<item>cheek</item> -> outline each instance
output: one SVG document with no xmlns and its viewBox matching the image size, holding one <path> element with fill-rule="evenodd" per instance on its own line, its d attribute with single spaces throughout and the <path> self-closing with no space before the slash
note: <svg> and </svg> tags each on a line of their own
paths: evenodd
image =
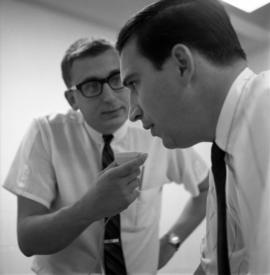
<svg viewBox="0 0 270 275">
<path fill-rule="evenodd" d="M 141 97 L 139 94 L 138 99 L 139 105 L 140 105 L 145 115 L 149 116 L 153 119 L 156 119 L 158 116 L 158 111 L 160 108 L 161 103 L 160 102 L 156 102 L 155 98 L 148 93 L 144 93 Z"/>
<path fill-rule="evenodd" d="M 81 102 L 80 101 L 79 108 L 83 114 L 87 116 L 89 118 L 96 119 L 99 113 L 99 108 L 100 104 L 95 104 L 95 102 L 89 102 L 86 100 L 85 100 Z"/>
<path fill-rule="evenodd" d="M 120 99 L 127 107 L 129 105 L 130 97 L 129 92 L 123 92 L 121 95 Z"/>
<path fill-rule="evenodd" d="M 116 95 L 116 99 L 122 103 L 122 105 L 127 106 L 128 108 L 129 104 L 130 97 L 129 96 L 129 92 L 124 91 L 122 92 L 121 92 L 117 94 Z"/>
<path fill-rule="evenodd" d="M 140 94 L 139 92 L 139 97 L 142 104 L 150 112 L 154 113 L 158 113 L 162 107 L 164 102 L 164 101 L 160 95 L 160 91 L 158 86 L 156 85 L 151 85 L 151 87 L 148 86 L 145 90 L 144 88 Z"/>
</svg>

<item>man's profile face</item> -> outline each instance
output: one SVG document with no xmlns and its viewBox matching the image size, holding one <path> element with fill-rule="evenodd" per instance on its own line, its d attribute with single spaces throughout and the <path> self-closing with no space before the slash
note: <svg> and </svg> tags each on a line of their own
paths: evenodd
<svg viewBox="0 0 270 275">
<path fill-rule="evenodd" d="M 116 91 L 112 90 L 106 82 L 102 88 L 103 90 L 101 94 L 93 98 L 86 98 L 78 91 L 73 92 L 76 103 L 88 124 L 100 133 L 107 134 L 115 132 L 128 118 L 129 95 L 128 90 L 124 88 Z M 81 83 L 87 79 L 103 79 L 120 71 L 119 66 L 119 57 L 116 51 L 112 49 L 110 49 L 94 57 L 85 57 L 75 60 L 72 65 L 71 72 L 73 85 Z"/>
<path fill-rule="evenodd" d="M 194 99 L 194 90 L 181 80 L 179 69 L 173 59 L 169 57 L 163 66 L 161 70 L 157 70 L 149 60 L 144 57 L 138 52 L 135 38 L 127 43 L 121 53 L 120 58 L 121 77 L 124 83 L 130 90 L 130 118 L 133 122 L 138 119 L 142 121 L 144 128 L 151 130 L 152 135 L 161 137 L 165 146 L 169 148 L 188 147 L 194 144 L 194 130 L 197 126 L 194 120 L 193 112 L 197 99 Z"/>
</svg>

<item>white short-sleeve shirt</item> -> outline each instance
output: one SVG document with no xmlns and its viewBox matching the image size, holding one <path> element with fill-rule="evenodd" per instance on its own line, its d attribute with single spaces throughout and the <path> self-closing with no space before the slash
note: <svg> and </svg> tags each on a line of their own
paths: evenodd
<svg viewBox="0 0 270 275">
<path fill-rule="evenodd" d="M 101 156 L 103 145 L 102 135 L 86 124 L 80 112 L 70 111 L 65 114 L 60 114 L 48 116 L 34 120 L 28 132 L 23 140 L 4 184 L 5 188 L 17 195 L 23 196 L 42 204 L 53 211 L 65 206 L 71 205 L 81 198 L 94 185 L 96 177 L 101 170 Z M 158 236 L 162 185 L 169 181 L 183 183 L 187 190 L 194 196 L 199 195 L 198 186 L 206 177 L 208 173 L 208 168 L 196 152 L 191 148 L 183 150 L 168 150 L 164 148 L 160 139 L 154 138 L 147 132 L 142 129 L 133 127 L 126 123 L 114 134 L 114 138 L 111 145 L 115 153 L 122 152 L 145 152 L 149 154 L 145 164 L 143 179 L 140 195 L 125 211 L 121 212 L 121 236 L 127 269 L 129 274 L 142 273 L 155 274 L 157 269 L 159 246 Z M 32 269 L 39 274 L 88 274 L 101 272 L 104 220 L 100 220 L 93 223 L 74 241 L 66 248 L 57 253 L 50 255 L 35 256 Z"/>
<path fill-rule="evenodd" d="M 231 270 L 231 274 L 270 274 L 270 173 L 270 72 L 265 72 L 257 75 L 247 68 L 235 79 L 226 98 L 219 117 L 216 132 L 216 144 L 227 153 L 225 157 L 227 176 L 226 180 L 227 208 L 227 226 L 229 258 Z M 216 256 L 217 238 L 217 212 L 215 186 L 211 172 L 207 204 L 207 226 L 206 235 L 202 244 L 202 264 L 207 274 L 217 274 L 217 260 Z"/>
</svg>

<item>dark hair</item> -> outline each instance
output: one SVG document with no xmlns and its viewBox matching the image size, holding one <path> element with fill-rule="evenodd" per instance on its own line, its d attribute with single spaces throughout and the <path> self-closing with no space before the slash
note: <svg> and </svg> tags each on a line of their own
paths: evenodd
<svg viewBox="0 0 270 275">
<path fill-rule="evenodd" d="M 217 0 L 162 0 L 150 5 L 133 16 L 125 25 L 121 30 L 118 36 L 116 47 L 120 53 L 129 40 L 134 38 L 139 53 L 148 59 L 159 69 L 160 69 L 165 61 L 168 57 L 173 46 L 178 43 L 182 43 L 191 48 L 197 51 L 215 64 L 220 65 L 228 65 L 238 59 L 246 59 L 246 55 L 241 46 L 235 31 L 225 10 L 221 3 Z"/>
<path fill-rule="evenodd" d="M 67 50 L 62 60 L 61 65 L 62 77 L 67 87 L 70 87 L 71 83 L 71 67 L 74 61 L 81 58 L 88 57 L 96 56 L 110 49 L 115 49 L 113 45 L 111 43 L 104 39 L 97 39 L 81 38 L 73 43 Z"/>
</svg>

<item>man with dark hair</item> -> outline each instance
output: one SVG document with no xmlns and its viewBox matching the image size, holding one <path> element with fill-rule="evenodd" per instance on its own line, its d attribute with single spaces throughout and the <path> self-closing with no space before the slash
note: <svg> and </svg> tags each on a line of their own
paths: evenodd
<svg viewBox="0 0 270 275">
<path fill-rule="evenodd" d="M 163 147 L 160 139 L 154 138 L 141 128 L 131 127 L 127 122 L 129 106 L 129 93 L 120 80 L 120 67 L 118 53 L 110 43 L 101 39 L 92 40 L 80 39 L 70 46 L 62 61 L 62 75 L 68 89 L 65 96 L 72 108 L 68 113 L 52 115 L 36 119 L 29 130 L 23 141 L 3 187 L 18 195 L 18 239 L 21 250 L 27 256 L 35 255 L 33 269 L 38 274 L 94 274 L 99 273 L 123 275 L 128 274 L 153 274 L 170 260 L 181 244 L 205 217 L 206 194 L 208 189 L 208 169 L 197 153 L 191 148 L 183 150 L 168 150 Z M 182 183 L 191 195 L 177 221 L 159 241 L 159 224 L 162 188 L 163 184 L 170 181 Z M 135 155 L 130 161 L 122 163 L 124 152 Z"/>
<path fill-rule="evenodd" d="M 161 137 L 165 146 L 169 148 L 185 148 L 200 142 L 213 142 L 212 153 L 212 172 L 207 203 L 207 232 L 202 244 L 201 265 L 197 271 L 209 274 L 244 274 L 248 273 L 263 274 L 270 273 L 269 260 L 270 219 L 269 190 L 270 148 L 269 144 L 270 132 L 269 116 L 270 108 L 270 73 L 266 72 L 256 75 L 247 66 L 246 56 L 241 46 L 228 16 L 220 2 L 215 0 L 161 0 L 145 8 L 129 20 L 118 35 L 117 48 L 120 54 L 120 70 L 124 85 L 130 89 L 130 117 L 132 121 L 141 120 L 145 129 L 151 129 L 152 135 Z"/>
</svg>

